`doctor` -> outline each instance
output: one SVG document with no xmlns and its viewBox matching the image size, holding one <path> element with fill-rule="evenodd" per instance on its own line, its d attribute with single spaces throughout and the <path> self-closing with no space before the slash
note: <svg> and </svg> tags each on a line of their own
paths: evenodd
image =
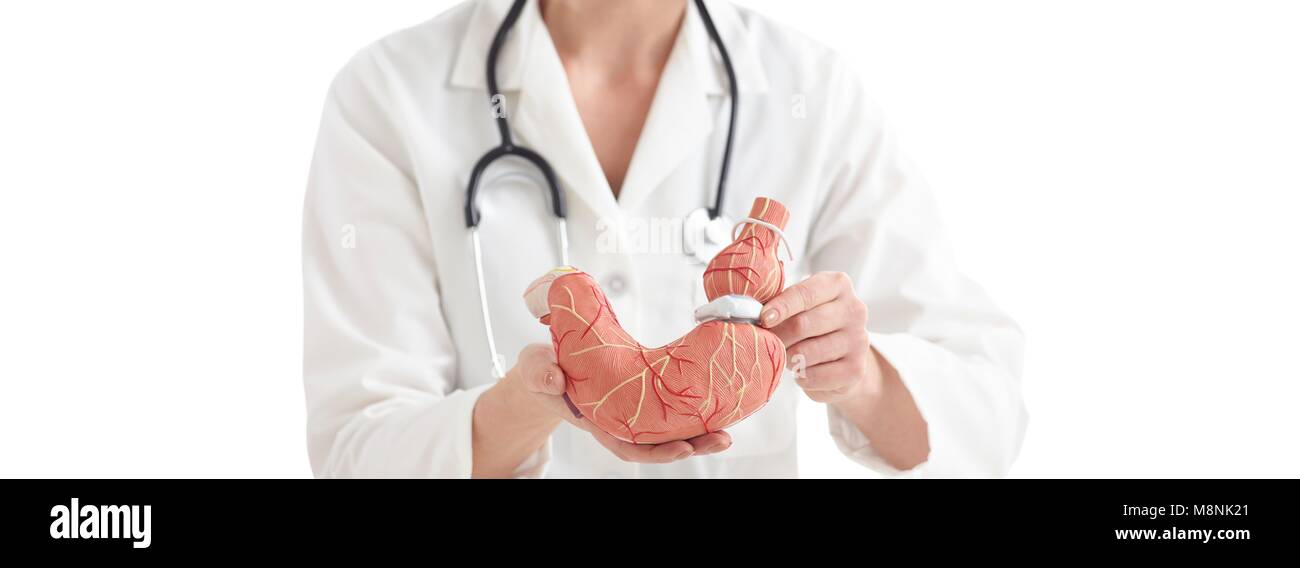
<svg viewBox="0 0 1300 568">
<path fill-rule="evenodd" d="M 498 56 L 499 100 L 489 105 L 484 71 L 491 43 L 513 0 L 471 0 L 424 24 L 396 33 L 360 51 L 337 77 L 329 90 L 309 181 L 304 220 L 305 375 L 312 470 L 321 477 L 787 477 L 796 475 L 795 408 L 803 395 L 825 407 L 829 434 L 847 457 L 887 475 L 994 476 L 1005 474 L 1018 453 L 1026 422 L 1019 390 L 1022 334 L 975 285 L 958 274 L 923 179 L 903 157 L 848 66 L 829 50 L 761 16 L 717 0 L 705 4 L 734 65 L 740 104 L 723 214 L 742 219 L 756 195 L 784 202 L 792 214 L 786 235 L 800 262 L 790 268 L 791 287 L 766 305 L 761 318 L 807 366 L 802 378 L 788 373 L 768 406 L 727 431 L 651 447 L 622 442 L 573 417 L 561 399 L 565 378 L 554 362 L 546 329 L 529 315 L 520 296 L 529 282 L 559 263 L 545 185 L 532 166 L 516 158 L 500 161 L 486 172 L 479 197 L 485 290 L 505 377 L 494 378 L 463 211 L 466 184 L 475 161 L 498 142 L 492 112 L 506 112 L 515 141 L 540 153 L 553 167 L 567 199 L 571 263 L 598 278 L 626 328 L 644 344 L 663 344 L 686 331 L 701 297 L 701 264 L 656 246 L 661 228 L 712 202 L 728 128 L 730 82 L 695 4 L 686 0 L 529 0 Z"/>
</svg>

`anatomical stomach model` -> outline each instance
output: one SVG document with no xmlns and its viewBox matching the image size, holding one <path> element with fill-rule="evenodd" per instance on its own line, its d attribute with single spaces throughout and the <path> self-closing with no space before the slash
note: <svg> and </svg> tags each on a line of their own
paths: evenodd
<svg viewBox="0 0 1300 568">
<path fill-rule="evenodd" d="M 759 197 L 732 243 L 714 257 L 704 273 L 703 285 L 710 304 L 696 310 L 698 326 L 682 337 L 656 349 L 642 345 L 624 330 L 601 288 L 590 275 L 570 267 L 556 268 L 534 282 L 524 294 L 531 313 L 550 328 L 559 366 L 566 375 L 566 395 L 582 415 L 604 431 L 626 442 L 653 444 L 686 439 L 727 428 L 754 413 L 771 399 L 787 360 L 785 346 L 773 333 L 756 325 L 760 307 L 784 288 L 784 265 L 777 257 L 777 248 L 789 215 L 783 204 Z"/>
</svg>

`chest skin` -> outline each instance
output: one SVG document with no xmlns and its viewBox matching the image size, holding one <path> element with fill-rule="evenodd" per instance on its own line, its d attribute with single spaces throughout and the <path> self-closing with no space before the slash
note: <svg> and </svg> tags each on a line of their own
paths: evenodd
<svg viewBox="0 0 1300 568">
<path fill-rule="evenodd" d="M 579 64 L 566 62 L 565 66 L 574 100 L 588 137 L 607 181 L 614 195 L 618 196 L 652 104 L 659 80 L 658 74 L 650 73 L 633 74 L 642 76 L 621 81 L 613 77 L 582 68 Z"/>
</svg>

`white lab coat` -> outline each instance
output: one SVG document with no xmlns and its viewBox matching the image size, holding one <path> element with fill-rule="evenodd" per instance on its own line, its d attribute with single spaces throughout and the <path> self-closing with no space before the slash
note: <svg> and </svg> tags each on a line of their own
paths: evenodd
<svg viewBox="0 0 1300 568">
<path fill-rule="evenodd" d="M 510 0 L 477 0 L 462 4 L 426 23 L 394 34 L 362 50 L 338 75 L 329 91 L 309 180 L 304 222 L 305 373 L 310 459 L 317 476 L 469 477 L 472 463 L 472 413 L 477 397 L 495 382 L 485 340 L 463 207 L 467 178 L 474 162 L 499 140 L 484 89 L 486 53 Z M 787 233 L 798 259 L 786 282 L 815 271 L 847 271 L 870 310 L 869 334 L 876 349 L 897 369 L 928 424 L 931 452 L 928 462 L 909 472 L 897 472 L 881 461 L 857 427 L 829 410 L 829 433 L 846 456 L 889 474 L 980 476 L 1004 475 L 1018 453 L 1027 419 L 1019 390 L 1022 335 L 976 285 L 959 275 L 940 230 L 935 207 L 922 179 L 900 154 L 854 75 L 834 53 L 762 16 L 713 0 L 708 4 L 735 64 L 742 99 L 725 213 L 743 219 L 756 195 L 776 198 L 792 212 Z M 542 153 L 556 169 L 568 199 L 572 263 L 601 280 L 622 323 L 644 344 L 664 344 L 690 329 L 692 309 L 701 303 L 701 266 L 637 240 L 647 224 L 677 219 L 711 201 L 727 123 L 726 77 L 691 2 L 618 199 L 611 193 L 578 114 L 560 61 L 535 3 L 530 3 L 500 56 L 499 75 L 516 141 Z M 498 344 L 508 369 L 522 346 L 549 341 L 547 329 L 530 316 L 520 295 L 530 281 L 558 263 L 552 217 L 534 171 L 520 161 L 490 168 L 480 193 L 486 283 Z M 784 477 L 796 475 L 795 417 L 799 388 L 786 378 L 767 407 L 730 430 L 735 443 L 727 452 L 663 465 L 626 464 L 568 423 L 517 470 L 520 477 Z"/>
</svg>

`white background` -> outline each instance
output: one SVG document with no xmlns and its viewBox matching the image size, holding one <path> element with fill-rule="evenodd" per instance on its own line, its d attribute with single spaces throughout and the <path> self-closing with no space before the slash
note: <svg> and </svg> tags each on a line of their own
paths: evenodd
<svg viewBox="0 0 1300 568">
<path fill-rule="evenodd" d="M 1016 477 L 1298 477 L 1299 390 L 1297 245 L 1300 237 L 1300 72 L 1300 8 L 1290 1 L 811 1 L 741 1 L 838 49 L 855 64 L 934 187 L 963 265 L 1024 325 L 1030 341 L 1024 382 L 1031 422 Z M 394 30 L 427 20 L 451 3 L 438 1 L 90 1 L 6 2 L 0 5 L 0 376 L 0 476 L 289 477 L 310 475 L 304 444 L 301 376 L 300 207 L 321 104 L 330 77 L 355 50 Z M 811 402 L 801 424 L 801 467 L 810 476 L 866 475 L 837 455 Z"/>
</svg>

